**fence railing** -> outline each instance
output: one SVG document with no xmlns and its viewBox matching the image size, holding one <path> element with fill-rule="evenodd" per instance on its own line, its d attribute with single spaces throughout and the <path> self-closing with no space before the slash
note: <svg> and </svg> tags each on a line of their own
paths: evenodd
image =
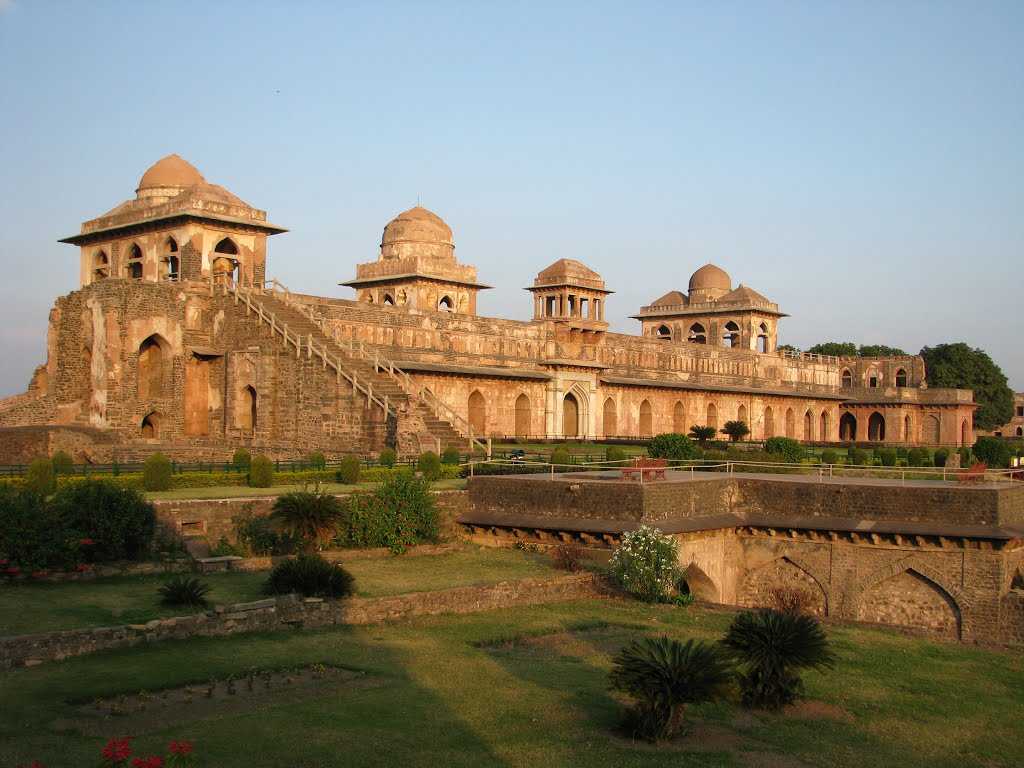
<svg viewBox="0 0 1024 768">
<path fill-rule="evenodd" d="M 134 461 L 99 464 L 76 464 L 57 472 L 61 476 L 72 476 L 83 477 L 142 473 L 145 462 Z M 244 474 L 249 471 L 249 466 L 242 464 L 236 464 L 230 461 L 216 461 L 178 462 L 172 461 L 172 474 L 207 473 Z M 341 459 L 326 460 L 322 463 L 296 459 L 274 461 L 275 472 L 328 471 L 338 470 L 342 463 Z M 0 466 L 0 477 L 19 477 L 26 474 L 29 464 L 12 464 Z M 417 462 L 417 457 L 405 457 L 395 459 L 392 466 L 405 466 L 414 467 Z M 360 459 L 360 465 L 365 468 L 390 466 L 371 459 Z"/>
</svg>

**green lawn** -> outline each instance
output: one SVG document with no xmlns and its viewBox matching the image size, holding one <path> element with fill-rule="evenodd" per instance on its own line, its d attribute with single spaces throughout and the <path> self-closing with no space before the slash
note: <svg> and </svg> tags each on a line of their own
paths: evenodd
<svg viewBox="0 0 1024 768">
<path fill-rule="evenodd" d="M 147 500 L 211 499 L 276 496 L 296 491 L 310 490 L 318 486 L 314 482 L 300 485 L 284 485 L 267 488 L 254 488 L 246 486 L 221 486 L 178 489 L 166 491 L 146 492 Z M 369 491 L 377 487 L 378 483 L 363 483 L 356 485 L 350 485 L 335 483 L 320 483 L 318 487 L 323 492 L 336 494 L 349 493 L 360 490 Z M 466 479 L 446 479 L 430 483 L 433 490 L 449 490 L 466 488 Z"/>
<path fill-rule="evenodd" d="M 692 731 L 672 744 L 658 747 L 633 743 L 614 734 L 621 707 L 606 687 L 611 653 L 641 633 L 713 639 L 721 635 L 730 618 L 727 613 L 613 601 L 582 601 L 460 616 L 438 616 L 384 625 L 161 643 L 0 674 L 4 705 L 0 711 L 0 765 L 12 766 L 38 759 L 49 768 L 97 764 L 101 736 L 83 736 L 78 729 L 135 737 L 132 747 L 143 754 L 163 748 L 170 739 L 194 739 L 200 766 L 260 768 L 339 766 L 615 766 L 762 766 L 780 768 L 805 766 L 942 768 L 1018 766 L 1024 763 L 1021 714 L 1024 709 L 1024 661 L 1019 653 L 999 653 L 865 629 L 830 627 L 828 631 L 840 661 L 834 670 L 805 676 L 812 705 L 783 716 L 744 712 L 734 701 L 690 709 Z M 291 667 L 322 662 L 366 672 L 363 682 L 292 699 L 261 698 L 217 715 L 181 710 L 143 722 L 128 716 L 101 722 L 85 720 L 77 702 L 242 675 L 249 669 Z"/>
<path fill-rule="evenodd" d="M 0 588 L 0 636 L 145 622 L 153 619 L 187 614 L 189 609 L 161 607 L 158 602 L 157 590 L 166 577 L 154 576 L 119 577 L 57 584 L 22 582 Z M 546 556 L 509 549 L 487 549 L 468 545 L 456 551 L 435 555 L 393 556 L 342 562 L 355 577 L 357 595 L 369 597 L 435 590 L 555 574 Z M 199 576 L 213 587 L 208 599 L 215 604 L 227 604 L 262 599 L 261 588 L 267 576 L 266 572 L 249 573 L 218 573 Z"/>
</svg>

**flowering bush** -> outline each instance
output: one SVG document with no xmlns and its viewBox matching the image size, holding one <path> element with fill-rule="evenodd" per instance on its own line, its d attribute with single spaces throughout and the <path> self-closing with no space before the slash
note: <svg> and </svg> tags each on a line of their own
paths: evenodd
<svg viewBox="0 0 1024 768">
<path fill-rule="evenodd" d="M 664 535 L 657 529 L 642 525 L 637 530 L 625 534 L 619 547 L 614 552 L 610 560 L 612 577 L 628 592 L 641 600 L 654 602 L 666 599 L 676 580 L 676 569 L 678 546 L 674 538 Z"/>
<path fill-rule="evenodd" d="M 156 755 L 132 757 L 131 737 L 111 738 L 101 749 L 101 768 L 168 768 L 188 768 L 194 765 L 193 742 L 181 740 L 172 740 L 168 746 L 168 753 L 166 757 Z M 31 764 L 17 768 L 47 768 L 39 761 L 33 761 Z"/>
</svg>

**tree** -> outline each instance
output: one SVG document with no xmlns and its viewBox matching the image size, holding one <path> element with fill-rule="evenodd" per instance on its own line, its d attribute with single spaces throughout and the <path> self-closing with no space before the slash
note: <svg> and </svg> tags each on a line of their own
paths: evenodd
<svg viewBox="0 0 1024 768">
<path fill-rule="evenodd" d="M 805 351 L 809 353 L 830 356 L 857 356 L 858 352 L 857 345 L 852 342 L 828 342 L 816 344 Z"/>
<path fill-rule="evenodd" d="M 655 436 L 648 441 L 647 448 L 648 455 L 653 458 L 663 458 L 673 460 L 686 460 L 698 458 L 699 450 L 690 438 L 685 435 L 674 433 L 666 433 Z M 609 459 L 610 461 L 611 448 L 609 448 Z"/>
<path fill-rule="evenodd" d="M 776 347 L 777 351 L 786 351 L 794 353 L 799 353 L 802 351 L 793 345 L 789 344 L 783 344 Z"/>
<path fill-rule="evenodd" d="M 924 359 L 929 386 L 969 389 L 974 390 L 974 400 L 979 406 L 974 413 L 973 422 L 975 427 L 984 430 L 992 430 L 1010 421 L 1013 415 L 1013 393 L 1008 385 L 1006 376 L 995 362 L 982 349 L 973 349 L 963 342 L 923 348 L 920 354 Z"/>
<path fill-rule="evenodd" d="M 711 426 L 692 425 L 688 436 L 698 441 L 702 445 L 715 437 L 716 433 L 715 427 Z"/>
<path fill-rule="evenodd" d="M 901 349 L 884 345 L 862 345 L 858 351 L 859 356 L 864 357 L 889 357 L 904 356 L 908 353 Z"/>
<path fill-rule="evenodd" d="M 750 429 L 744 421 L 740 420 L 732 420 L 726 422 L 721 431 L 724 434 L 728 435 L 733 442 L 738 441 L 750 433 Z"/>
</svg>

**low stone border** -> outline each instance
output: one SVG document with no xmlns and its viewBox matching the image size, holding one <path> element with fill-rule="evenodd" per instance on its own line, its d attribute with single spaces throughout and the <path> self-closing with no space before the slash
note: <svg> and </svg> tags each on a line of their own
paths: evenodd
<svg viewBox="0 0 1024 768">
<path fill-rule="evenodd" d="M 292 595 L 232 605 L 193 615 L 154 620 L 144 624 L 92 628 L 0 638 L 0 668 L 7 669 L 22 666 L 32 666 L 105 650 L 129 647 L 145 643 L 202 636 L 228 636 L 236 634 L 341 625 L 364 625 L 419 616 L 449 613 L 460 614 L 519 606 L 598 597 L 605 595 L 600 577 L 590 572 L 547 579 L 526 579 L 485 586 L 460 587 L 441 591 L 414 593 L 376 598 L 350 598 L 342 600 L 302 599 Z"/>
</svg>

